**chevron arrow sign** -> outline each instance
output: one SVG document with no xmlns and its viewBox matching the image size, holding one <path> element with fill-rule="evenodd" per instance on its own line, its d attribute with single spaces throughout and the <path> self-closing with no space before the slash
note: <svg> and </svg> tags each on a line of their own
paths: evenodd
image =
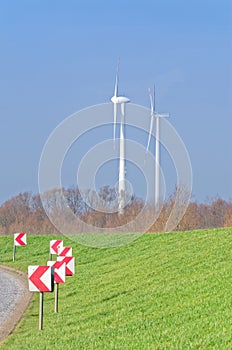
<svg viewBox="0 0 232 350">
<path fill-rule="evenodd" d="M 67 257 L 65 256 L 72 257 L 72 248 L 70 247 L 60 247 L 59 245 L 58 250 L 58 255 L 62 257 Z"/>
<path fill-rule="evenodd" d="M 54 269 L 54 282 L 57 283 L 65 283 L 66 269 L 66 265 L 65 261 L 48 261 L 47 264 L 48 266 L 52 266 Z"/>
<path fill-rule="evenodd" d="M 58 249 L 64 248 L 63 247 L 63 241 L 61 240 L 51 240 L 50 243 L 50 254 L 58 254 Z"/>
<path fill-rule="evenodd" d="M 14 236 L 14 245 L 17 246 L 25 246 L 27 244 L 26 239 L 26 233 L 24 232 L 20 232 L 22 233 L 15 233 Z"/>
<path fill-rule="evenodd" d="M 66 256 L 67 257 L 58 256 L 57 259 L 57 261 L 61 261 L 66 263 L 66 276 L 71 276 L 75 274 L 75 258 L 71 256 L 72 257 Z"/>
<path fill-rule="evenodd" d="M 28 266 L 28 275 L 29 287 L 29 291 L 36 292 L 51 292 L 53 291 L 54 283 L 54 268 L 49 266 Z"/>
</svg>

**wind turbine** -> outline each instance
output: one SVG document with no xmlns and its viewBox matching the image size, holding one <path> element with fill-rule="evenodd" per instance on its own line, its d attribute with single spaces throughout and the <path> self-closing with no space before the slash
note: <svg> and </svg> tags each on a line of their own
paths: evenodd
<svg viewBox="0 0 232 350">
<path fill-rule="evenodd" d="M 125 126 L 125 104 L 131 101 L 127 97 L 123 96 L 118 96 L 118 74 L 119 66 L 118 64 L 116 75 L 114 94 L 111 99 L 114 105 L 114 128 L 113 132 L 114 142 L 115 145 L 116 133 L 117 110 L 117 105 L 121 105 L 121 111 L 120 134 L 120 151 L 119 168 L 118 191 L 119 194 L 118 199 L 118 210 L 119 214 L 124 214 L 125 198 L 125 144 L 124 130 Z"/>
<path fill-rule="evenodd" d="M 146 152 L 148 152 L 151 139 L 151 136 L 153 128 L 154 119 L 156 119 L 156 129 L 155 140 L 156 138 L 155 147 L 155 156 L 156 160 L 155 169 L 155 206 L 158 212 L 159 206 L 159 187 L 160 187 L 159 183 L 159 179 L 160 171 L 159 173 L 160 157 L 160 118 L 169 117 L 169 114 L 162 114 L 156 113 L 155 108 L 155 85 L 154 88 L 154 93 L 152 97 L 151 89 L 148 90 L 150 99 L 151 117 L 150 124 L 150 128 L 147 146 Z"/>
</svg>

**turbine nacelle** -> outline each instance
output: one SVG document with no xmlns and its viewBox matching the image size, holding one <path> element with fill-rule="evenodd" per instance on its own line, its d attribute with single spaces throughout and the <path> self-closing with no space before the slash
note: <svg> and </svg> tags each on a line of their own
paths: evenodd
<svg viewBox="0 0 232 350">
<path fill-rule="evenodd" d="M 111 99 L 112 102 L 116 104 L 119 104 L 126 103 L 130 102 L 130 99 L 124 96 L 113 96 Z"/>
<path fill-rule="evenodd" d="M 114 128 L 113 132 L 114 144 L 115 146 L 116 132 L 117 113 L 117 105 L 121 105 L 121 113 L 124 118 L 125 110 L 125 104 L 131 101 L 128 98 L 124 96 L 118 96 L 118 73 L 119 67 L 118 65 L 117 70 L 115 82 L 114 94 L 111 98 L 111 102 L 113 103 L 114 107 Z"/>
</svg>

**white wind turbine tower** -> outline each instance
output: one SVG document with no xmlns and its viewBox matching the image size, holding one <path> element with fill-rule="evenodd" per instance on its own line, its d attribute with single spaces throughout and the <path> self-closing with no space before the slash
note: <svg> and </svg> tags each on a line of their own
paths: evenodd
<svg viewBox="0 0 232 350">
<path fill-rule="evenodd" d="M 159 169 L 160 163 L 160 118 L 169 117 L 169 114 L 162 114 L 156 113 L 155 108 L 155 86 L 154 89 L 154 94 L 152 98 L 151 90 L 149 88 L 150 103 L 151 109 L 151 113 L 150 128 L 147 146 L 146 152 L 147 150 L 147 153 L 149 148 L 153 127 L 154 117 L 156 120 L 156 127 L 155 140 L 156 138 L 155 147 L 155 158 L 156 162 L 155 169 L 155 207 L 158 212 L 159 208 L 159 191 L 160 187 L 159 178 L 160 173 Z"/>
<path fill-rule="evenodd" d="M 123 214 L 124 212 L 125 200 L 125 191 L 126 187 L 125 182 L 125 138 L 124 134 L 125 122 L 125 104 L 131 101 L 127 97 L 123 96 L 118 96 L 118 71 L 119 65 L 117 68 L 114 95 L 111 99 L 114 105 L 114 129 L 113 133 L 114 141 L 115 144 L 116 134 L 116 130 L 117 110 L 117 106 L 121 104 L 121 111 L 120 134 L 120 153 L 119 168 L 118 191 L 119 194 L 118 199 L 118 210 L 119 214 Z"/>
</svg>

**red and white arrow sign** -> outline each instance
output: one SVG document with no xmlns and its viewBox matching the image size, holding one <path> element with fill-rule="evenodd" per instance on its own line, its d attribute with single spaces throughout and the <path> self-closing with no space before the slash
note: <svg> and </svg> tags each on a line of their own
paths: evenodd
<svg viewBox="0 0 232 350">
<path fill-rule="evenodd" d="M 27 244 L 26 241 L 26 233 L 24 232 L 20 232 L 22 233 L 15 233 L 14 236 L 14 245 L 17 246 L 25 246 Z"/>
<path fill-rule="evenodd" d="M 72 257 L 72 247 L 60 247 L 62 248 L 58 248 L 58 255 L 62 257 L 69 256 L 67 257 Z"/>
<path fill-rule="evenodd" d="M 36 292 L 51 292 L 53 291 L 54 277 L 54 268 L 49 266 L 28 266 L 28 275 L 29 287 L 29 291 Z"/>
<path fill-rule="evenodd" d="M 52 266 L 54 269 L 54 282 L 57 283 L 65 283 L 66 269 L 66 263 L 63 261 L 48 261 L 47 264 L 48 266 Z"/>
<path fill-rule="evenodd" d="M 71 256 L 72 257 L 65 256 L 67 257 L 63 257 L 59 256 L 57 257 L 57 261 L 61 261 L 66 263 L 66 274 L 67 276 L 71 276 L 75 274 L 75 258 Z"/>
<path fill-rule="evenodd" d="M 58 254 L 58 248 L 61 248 L 59 249 L 63 248 L 63 241 L 61 240 L 51 240 L 50 243 L 50 253 L 53 254 Z"/>
</svg>

